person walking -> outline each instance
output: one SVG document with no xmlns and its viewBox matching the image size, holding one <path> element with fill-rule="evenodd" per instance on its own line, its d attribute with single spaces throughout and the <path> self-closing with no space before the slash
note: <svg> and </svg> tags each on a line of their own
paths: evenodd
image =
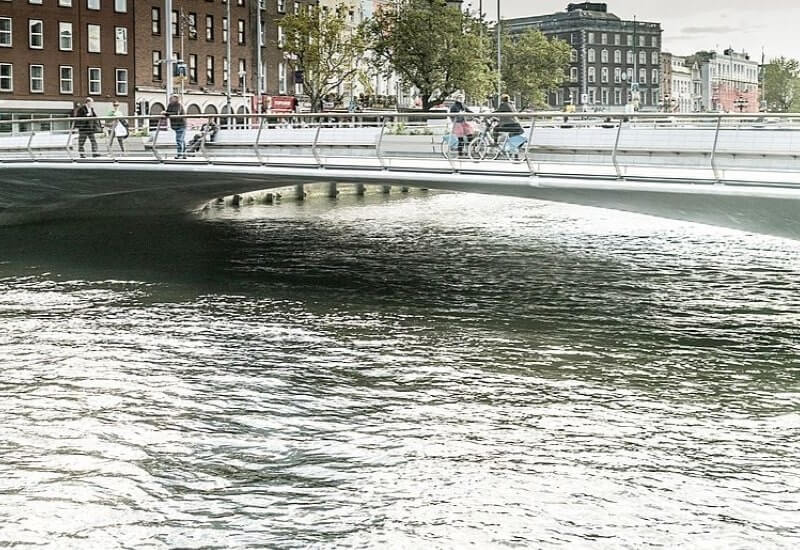
<svg viewBox="0 0 800 550">
<path fill-rule="evenodd" d="M 176 147 L 177 152 L 176 159 L 186 159 L 186 149 L 185 140 L 186 122 L 183 116 L 185 112 L 177 95 L 170 96 L 170 102 L 164 114 L 169 119 L 171 127 L 175 133 Z"/>
<path fill-rule="evenodd" d="M 89 139 L 91 146 L 93 157 L 97 157 L 97 142 L 94 134 L 99 130 L 99 122 L 97 119 L 97 115 L 94 109 L 94 100 L 89 96 L 85 101 L 83 105 L 79 107 L 76 113 L 76 118 L 84 120 L 76 120 L 74 126 L 78 131 L 79 135 L 78 140 L 78 147 L 81 158 L 85 158 L 85 152 L 84 148 L 86 140 Z"/>
<path fill-rule="evenodd" d="M 107 122 L 109 130 L 109 139 L 108 148 L 110 153 L 115 139 L 116 138 L 121 152 L 125 152 L 123 140 L 128 137 L 128 126 L 127 121 L 123 118 L 123 114 L 120 109 L 119 102 L 115 100 L 107 116 L 110 117 Z"/>
</svg>

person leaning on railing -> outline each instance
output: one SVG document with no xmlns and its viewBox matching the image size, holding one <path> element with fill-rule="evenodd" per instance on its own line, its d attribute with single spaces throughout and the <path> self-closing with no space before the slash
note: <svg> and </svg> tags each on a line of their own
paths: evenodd
<svg viewBox="0 0 800 550">
<path fill-rule="evenodd" d="M 97 157 L 97 142 L 94 134 L 100 131 L 100 124 L 97 118 L 97 115 L 94 109 L 94 102 L 92 98 L 88 97 L 83 105 L 78 108 L 75 114 L 76 119 L 72 126 L 78 130 L 78 147 L 81 158 L 85 158 L 84 146 L 87 139 L 90 141 L 93 157 Z"/>
</svg>

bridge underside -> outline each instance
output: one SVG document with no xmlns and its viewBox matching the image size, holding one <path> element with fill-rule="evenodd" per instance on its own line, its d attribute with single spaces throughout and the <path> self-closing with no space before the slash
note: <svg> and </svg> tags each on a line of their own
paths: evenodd
<svg viewBox="0 0 800 550">
<path fill-rule="evenodd" d="M 302 184 L 326 182 L 390 185 L 512 196 L 606 208 L 695 222 L 796 239 L 800 239 L 800 189 L 772 185 L 722 184 L 669 181 L 643 181 L 515 175 L 462 174 L 446 172 L 421 174 L 413 172 L 350 169 L 346 170 L 271 166 L 168 163 L 159 165 L 130 163 L 88 165 L 77 163 L 21 163 L 0 165 L 0 224 L 27 223 L 49 218 L 135 215 L 160 211 L 177 213 L 195 210 L 217 197 Z"/>
</svg>

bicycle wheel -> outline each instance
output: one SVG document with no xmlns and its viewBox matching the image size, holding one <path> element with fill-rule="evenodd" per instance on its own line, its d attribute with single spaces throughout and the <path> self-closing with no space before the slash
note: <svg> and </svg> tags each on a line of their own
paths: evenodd
<svg viewBox="0 0 800 550">
<path fill-rule="evenodd" d="M 445 159 L 449 159 L 453 154 L 457 152 L 457 140 L 455 141 L 456 145 L 454 148 L 453 143 L 453 139 L 450 135 L 445 135 L 442 139 L 440 143 L 440 151 L 442 155 Z"/>
<path fill-rule="evenodd" d="M 471 141 L 468 147 L 468 154 L 471 160 L 476 161 L 480 161 L 485 159 L 488 157 L 493 157 L 495 147 L 487 137 L 483 136 L 478 136 Z"/>
</svg>

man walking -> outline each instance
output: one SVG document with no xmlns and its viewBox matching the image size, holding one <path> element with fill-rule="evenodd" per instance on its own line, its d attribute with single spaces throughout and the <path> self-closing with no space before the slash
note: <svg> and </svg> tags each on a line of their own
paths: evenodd
<svg viewBox="0 0 800 550">
<path fill-rule="evenodd" d="M 164 114 L 170 121 L 170 125 L 175 133 L 177 155 L 175 159 L 185 159 L 186 155 L 185 136 L 186 122 L 183 116 L 185 112 L 177 95 L 172 95 L 168 106 Z"/>
<path fill-rule="evenodd" d="M 78 143 L 78 147 L 81 158 L 85 158 L 85 153 L 84 148 L 87 137 L 91 144 L 92 156 L 97 158 L 97 142 L 94 134 L 98 129 L 99 123 L 97 119 L 97 115 L 94 109 L 94 104 L 93 100 L 90 96 L 81 107 L 77 111 L 75 116 L 81 120 L 76 120 L 74 125 L 78 130 L 79 134 Z"/>
</svg>

